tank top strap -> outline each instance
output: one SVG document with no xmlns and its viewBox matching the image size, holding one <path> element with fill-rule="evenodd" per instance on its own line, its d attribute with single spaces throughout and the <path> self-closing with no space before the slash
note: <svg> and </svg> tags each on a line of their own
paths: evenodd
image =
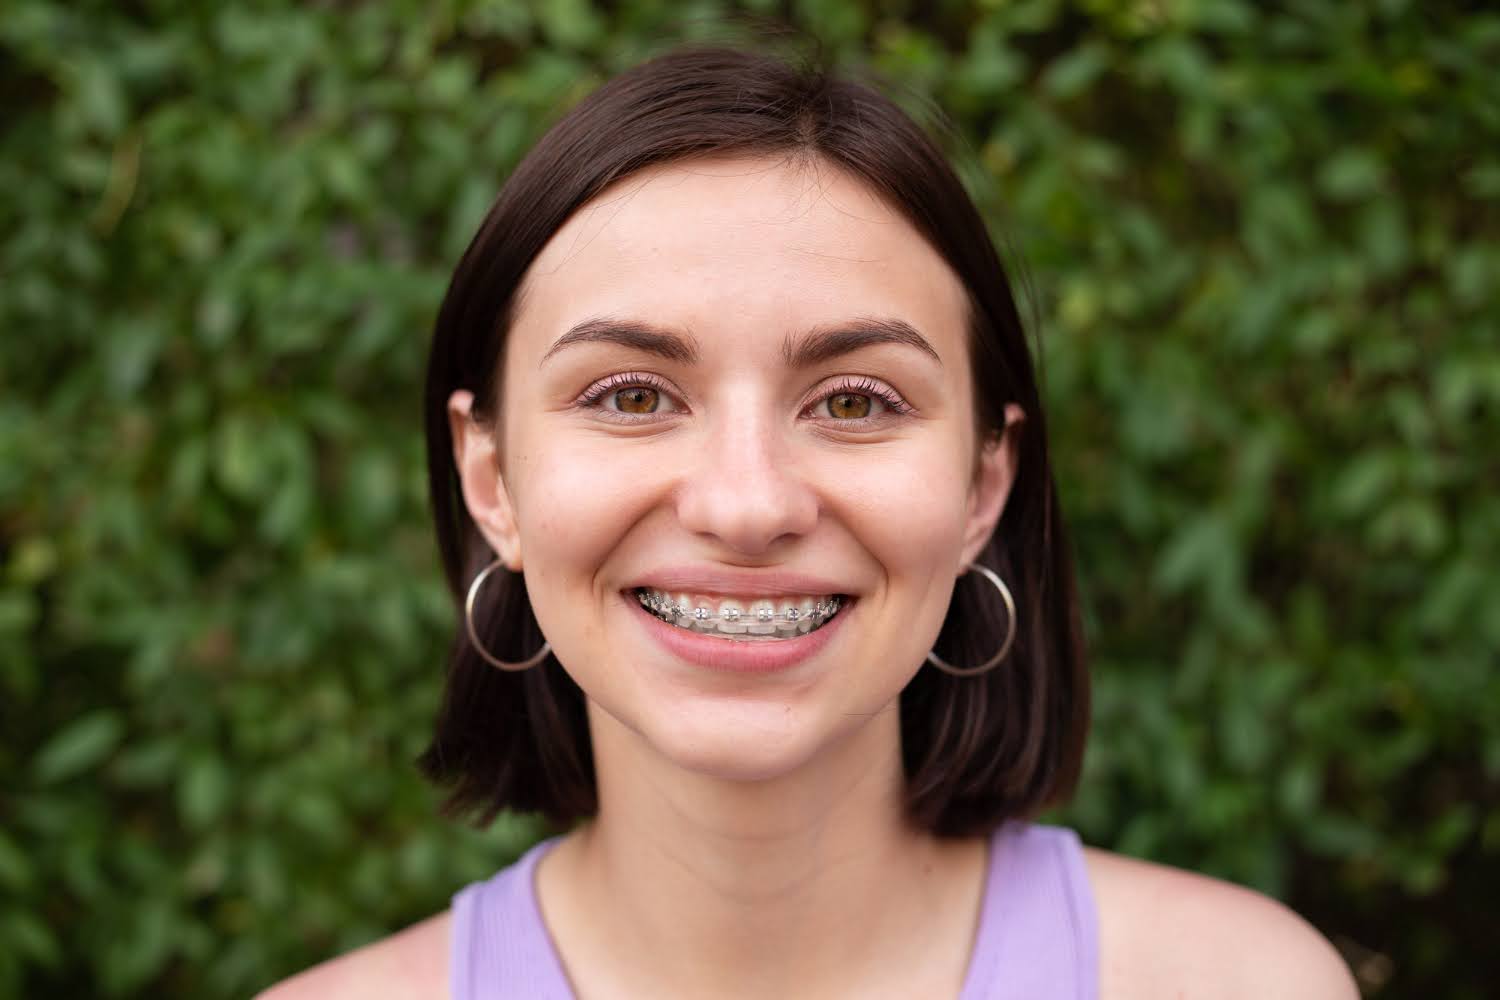
<svg viewBox="0 0 1500 1000">
<path fill-rule="evenodd" d="M 988 872 L 976 937 L 960 1000 L 1097 1000 L 1099 955 L 1097 913 L 1079 838 L 1068 828 L 1013 822 L 997 828 L 990 842 Z"/>
<path fill-rule="evenodd" d="M 517 862 L 484 881 L 469 884 L 452 897 L 450 964 L 450 1000 L 498 1000 L 524 997 L 539 1000 L 572 1000 L 572 992 L 559 958 L 548 935 L 533 888 L 536 865 L 555 842 L 555 838 L 533 846 Z"/>
</svg>

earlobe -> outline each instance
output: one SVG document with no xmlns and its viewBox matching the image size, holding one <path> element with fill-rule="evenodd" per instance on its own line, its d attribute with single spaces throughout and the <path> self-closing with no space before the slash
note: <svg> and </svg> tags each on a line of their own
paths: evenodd
<svg viewBox="0 0 1500 1000">
<path fill-rule="evenodd" d="M 450 395 L 447 406 L 454 462 L 460 481 L 464 504 L 483 537 L 508 569 L 518 573 L 522 568 L 521 547 L 514 509 L 501 474 L 496 430 L 485 426 L 472 416 L 473 394 L 466 390 L 457 390 Z"/>
<path fill-rule="evenodd" d="M 1022 408 L 1017 403 L 1007 403 L 1005 409 L 1005 426 L 1001 432 L 984 443 L 971 489 L 960 572 L 984 550 L 993 534 L 1014 483 L 1019 453 L 1019 441 L 1026 417 Z"/>
</svg>

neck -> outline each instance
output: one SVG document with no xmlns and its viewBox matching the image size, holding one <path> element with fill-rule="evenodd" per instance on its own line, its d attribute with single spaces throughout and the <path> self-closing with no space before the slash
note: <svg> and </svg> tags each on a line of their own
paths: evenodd
<svg viewBox="0 0 1500 1000">
<path fill-rule="evenodd" d="M 763 781 L 742 781 L 686 772 L 648 750 L 638 736 L 591 706 L 591 723 L 600 795 L 599 817 L 559 848 L 558 875 L 571 871 L 588 897 L 558 912 L 590 913 L 592 927 L 610 929 L 593 945 L 585 943 L 573 972 L 577 980 L 596 967 L 611 967 L 620 980 L 652 995 L 725 995 L 725 983 L 741 984 L 746 995 L 803 995 L 850 990 L 852 970 L 878 971 L 935 922 L 954 911 L 953 896 L 974 889 L 955 866 L 972 875 L 974 856 L 911 829 L 904 819 L 898 716 L 893 706 L 808 765 Z M 960 918 L 973 916 L 960 901 Z"/>
</svg>

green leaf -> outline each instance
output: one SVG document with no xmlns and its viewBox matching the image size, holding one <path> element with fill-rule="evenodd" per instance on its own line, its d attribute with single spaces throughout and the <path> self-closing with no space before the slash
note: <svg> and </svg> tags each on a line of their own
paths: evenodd
<svg viewBox="0 0 1500 1000">
<path fill-rule="evenodd" d="M 230 777 L 224 762 L 216 756 L 201 752 L 192 758 L 185 769 L 178 787 L 178 809 L 187 828 L 193 830 L 205 830 L 221 816 L 230 798 Z"/>
<path fill-rule="evenodd" d="M 76 718 L 54 734 L 38 751 L 33 762 L 33 774 L 43 784 L 55 783 L 80 774 L 96 766 L 117 747 L 125 731 L 124 723 L 116 711 L 108 709 L 98 709 Z"/>
<path fill-rule="evenodd" d="M 1318 175 L 1319 186 L 1325 194 L 1339 201 L 1351 201 L 1377 194 L 1384 182 L 1386 173 L 1384 163 L 1370 150 L 1355 148 L 1341 150 L 1324 164 Z"/>
<path fill-rule="evenodd" d="M 34 870 L 32 862 L 11 837 L 0 829 L 0 885 L 11 891 L 18 892 L 28 887 L 32 881 Z"/>
<path fill-rule="evenodd" d="M 21 954 L 45 968 L 56 969 L 62 964 L 62 952 L 56 933 L 35 914 L 22 911 L 12 911 L 5 914 L 4 919 L 0 924 L 5 929 L 4 938 Z"/>
<path fill-rule="evenodd" d="M 1098 43 L 1086 43 L 1053 61 L 1043 73 L 1041 84 L 1043 90 L 1052 97 L 1065 100 L 1079 95 L 1090 86 L 1110 66 L 1112 57 L 1109 49 Z"/>
</svg>

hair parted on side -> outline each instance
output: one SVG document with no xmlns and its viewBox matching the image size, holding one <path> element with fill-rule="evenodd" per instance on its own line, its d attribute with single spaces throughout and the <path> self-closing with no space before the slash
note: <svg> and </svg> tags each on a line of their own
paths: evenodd
<svg viewBox="0 0 1500 1000">
<path fill-rule="evenodd" d="M 758 154 L 815 158 L 857 178 L 899 210 L 945 259 L 967 289 L 971 312 L 970 353 L 981 440 L 1001 430 L 1007 401 L 1023 408 L 1015 482 L 995 532 L 978 559 L 1006 579 L 1017 606 L 1016 639 L 1006 660 L 983 676 L 960 678 L 920 668 L 899 699 L 908 815 L 917 827 L 945 836 L 978 834 L 1007 819 L 1027 817 L 1071 795 L 1079 777 L 1089 721 L 1089 684 L 1069 547 L 1048 458 L 1046 426 L 1033 364 L 1006 272 L 979 214 L 938 145 L 893 102 L 871 85 L 755 51 L 715 46 L 677 49 L 616 76 L 580 103 L 545 134 L 509 177 L 457 267 L 436 321 L 428 365 L 424 407 L 430 492 L 445 575 L 458 607 L 470 581 L 493 557 L 462 501 L 447 414 L 449 394 L 462 388 L 473 393 L 475 418 L 493 421 L 499 413 L 497 389 L 513 301 L 530 263 L 570 216 L 612 183 L 646 167 L 691 157 Z M 539 813 L 560 827 L 589 816 L 598 805 L 583 694 L 552 658 L 523 673 L 504 673 L 483 662 L 460 625 L 455 634 L 434 740 L 416 761 L 424 776 L 449 789 L 443 812 L 489 822 L 502 810 Z M 991 588 L 972 574 L 959 581 L 936 648 L 949 663 L 978 663 L 992 655 L 1010 625 Z M 504 574 L 487 584 L 474 611 L 485 646 L 506 660 L 522 660 L 543 643 L 520 575 Z"/>
</svg>

